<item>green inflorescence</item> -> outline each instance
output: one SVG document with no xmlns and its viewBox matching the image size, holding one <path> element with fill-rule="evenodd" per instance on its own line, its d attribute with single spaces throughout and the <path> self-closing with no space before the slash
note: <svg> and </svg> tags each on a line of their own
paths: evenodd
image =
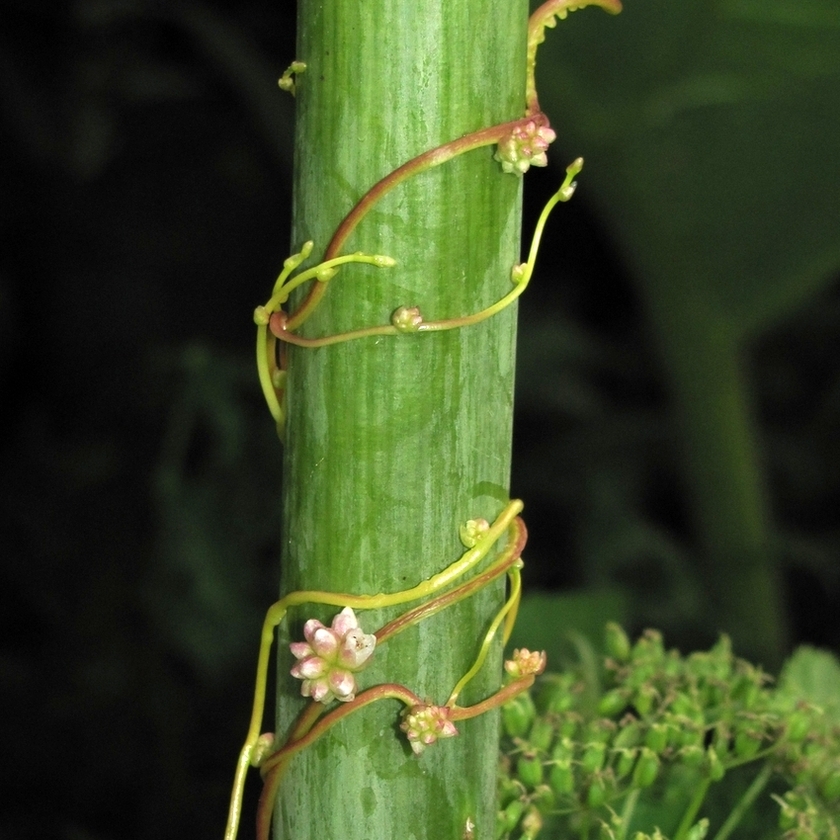
<svg viewBox="0 0 840 840">
<path fill-rule="evenodd" d="M 776 837 L 786 840 L 836 840 L 840 835 L 840 719 L 785 686 L 775 687 L 765 672 L 734 655 L 725 635 L 708 651 L 683 656 L 666 648 L 658 631 L 648 630 L 632 645 L 620 626 L 607 626 L 602 686 L 593 687 L 574 669 L 561 674 L 545 674 L 531 694 L 519 696 L 502 709 L 505 736 L 500 763 L 497 839 L 572 837 L 622 840 L 701 840 L 710 829 L 710 818 L 699 816 L 718 791 L 726 789 L 731 808 L 723 817 L 716 807 L 713 840 L 729 838 L 761 796 L 760 811 L 778 811 Z"/>
</svg>

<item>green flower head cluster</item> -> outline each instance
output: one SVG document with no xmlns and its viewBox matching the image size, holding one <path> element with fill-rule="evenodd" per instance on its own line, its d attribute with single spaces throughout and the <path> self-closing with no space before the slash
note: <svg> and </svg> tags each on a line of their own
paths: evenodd
<svg viewBox="0 0 840 840">
<path fill-rule="evenodd" d="M 840 840 L 840 724 L 815 705 L 773 686 L 762 670 L 733 655 L 729 639 L 724 635 L 712 649 L 684 656 L 665 648 L 660 632 L 649 630 L 633 643 L 617 624 L 607 626 L 604 668 L 594 684 L 591 668 L 543 675 L 533 693 L 518 696 L 501 708 L 505 736 L 500 764 L 497 840 L 542 837 L 593 837 L 603 840 L 669 840 L 653 822 L 645 824 L 633 811 L 649 815 L 667 799 L 671 822 L 680 827 L 670 840 L 703 840 L 710 826 L 700 810 L 708 796 L 716 796 L 716 784 L 727 777 L 729 790 L 740 785 L 749 803 L 762 801 L 761 814 L 773 813 L 771 796 L 764 789 L 772 777 L 789 790 L 775 799 L 778 806 L 778 840 Z M 732 820 L 742 819 L 747 805 L 735 809 Z"/>
</svg>

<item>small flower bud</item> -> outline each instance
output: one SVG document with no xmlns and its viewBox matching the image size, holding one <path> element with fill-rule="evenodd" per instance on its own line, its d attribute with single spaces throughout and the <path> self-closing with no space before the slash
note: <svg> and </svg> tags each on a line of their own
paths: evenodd
<svg viewBox="0 0 840 840">
<path fill-rule="evenodd" d="M 642 747 L 633 773 L 632 780 L 635 787 L 642 788 L 650 787 L 653 783 L 658 775 L 660 764 L 658 756 L 647 747 Z"/>
<path fill-rule="evenodd" d="M 309 257 L 314 247 L 314 241 L 310 240 L 305 242 L 301 248 L 301 251 L 288 257 L 284 262 L 284 269 L 291 271 Z"/>
<path fill-rule="evenodd" d="M 521 827 L 523 840 L 533 840 L 539 833 L 543 826 L 543 820 L 537 808 L 533 806 L 528 809 L 523 818 L 520 827 Z"/>
<path fill-rule="evenodd" d="M 264 306 L 260 305 L 255 308 L 253 316 L 254 323 L 259 326 L 264 326 L 268 324 L 270 319 L 270 314 Z"/>
<path fill-rule="evenodd" d="M 600 770 L 603 766 L 606 755 L 606 748 L 605 744 L 597 742 L 593 742 L 586 745 L 581 761 L 581 765 L 584 771 L 588 773 L 593 773 Z"/>
<path fill-rule="evenodd" d="M 259 767 L 263 762 L 272 752 L 275 740 L 275 734 L 271 732 L 267 732 L 260 735 L 252 750 L 250 758 L 250 763 L 252 767 Z"/>
<path fill-rule="evenodd" d="M 645 745 L 656 753 L 662 753 L 668 742 L 668 729 L 666 725 L 661 723 L 655 723 L 650 726 L 645 737 Z"/>
<path fill-rule="evenodd" d="M 628 695 L 626 689 L 613 689 L 602 696 L 598 704 L 597 710 L 599 714 L 605 717 L 614 717 L 624 710 L 628 704 Z"/>
<path fill-rule="evenodd" d="M 514 265 L 511 271 L 511 279 L 514 284 L 517 285 L 521 284 L 528 276 L 528 270 L 529 266 L 528 263 L 521 263 Z"/>
<path fill-rule="evenodd" d="M 634 748 L 621 748 L 617 750 L 618 754 L 618 759 L 615 766 L 615 775 L 617 779 L 621 779 L 627 776 L 633 768 L 637 757 L 637 750 Z"/>
<path fill-rule="evenodd" d="M 707 750 L 706 755 L 706 765 L 705 769 L 708 776 L 711 780 L 716 782 L 721 780 L 725 774 L 725 768 L 714 747 L 710 746 Z"/>
<path fill-rule="evenodd" d="M 501 710 L 503 727 L 506 734 L 514 738 L 520 738 L 525 736 L 536 716 L 536 710 L 532 699 L 529 693 L 523 692 L 504 704 Z"/>
<path fill-rule="evenodd" d="M 397 328 L 400 332 L 416 332 L 423 323 L 423 317 L 418 307 L 413 307 L 401 306 L 392 313 L 391 320 L 392 325 Z"/>
<path fill-rule="evenodd" d="M 527 649 L 524 648 L 520 649 L 515 649 L 513 653 L 513 659 L 505 661 L 504 665 L 506 672 L 515 678 L 531 675 L 540 675 L 545 669 L 547 660 L 545 651 L 536 651 L 532 652 Z"/>
<path fill-rule="evenodd" d="M 659 699 L 659 695 L 655 687 L 648 685 L 642 685 L 636 693 L 632 701 L 632 705 L 636 708 L 640 715 L 647 715 L 653 707 L 655 702 Z"/>
<path fill-rule="evenodd" d="M 430 704 L 422 704 L 403 710 L 400 729 L 405 732 L 414 753 L 419 755 L 428 746 L 435 743 L 438 739 L 452 737 L 459 733 L 450 719 L 450 709 L 445 706 L 438 706 Z"/>
<path fill-rule="evenodd" d="M 531 800 L 543 814 L 553 811 L 556 804 L 556 796 L 550 786 L 546 784 L 540 784 L 535 789 L 531 795 Z"/>
<path fill-rule="evenodd" d="M 543 776 L 543 770 L 542 763 L 536 752 L 528 751 L 521 754 L 517 762 L 516 769 L 517 778 L 528 788 L 533 789 L 542 782 Z"/>
<path fill-rule="evenodd" d="M 499 823 L 504 826 L 502 836 L 511 831 L 516 827 L 524 811 L 524 804 L 521 800 L 517 799 L 510 802 L 499 815 Z"/>
<path fill-rule="evenodd" d="M 626 662 L 630 656 L 631 646 L 628 636 L 622 627 L 617 622 L 608 622 L 605 628 L 605 648 L 608 655 L 618 662 Z"/>
<path fill-rule="evenodd" d="M 686 840 L 704 840 L 708 832 L 709 824 L 709 819 L 703 818 L 691 828 L 686 836 Z"/>
<path fill-rule="evenodd" d="M 555 744 L 551 752 L 552 759 L 558 759 L 563 760 L 568 759 L 572 759 L 575 753 L 575 742 L 569 737 L 562 737 Z"/>
<path fill-rule="evenodd" d="M 372 258 L 373 264 L 378 267 L 394 267 L 397 263 L 395 258 L 385 255 L 373 255 Z"/>
<path fill-rule="evenodd" d="M 620 728 L 614 740 L 613 745 L 616 748 L 627 748 L 636 746 L 641 742 L 642 729 L 638 721 L 628 717 L 620 724 Z"/>
<path fill-rule="evenodd" d="M 561 759 L 554 762 L 549 774 L 549 784 L 557 796 L 561 796 L 570 794 L 574 791 L 575 785 L 574 773 L 570 759 Z"/>
<path fill-rule="evenodd" d="M 459 534 L 462 544 L 468 548 L 472 548 L 477 544 L 490 528 L 489 522 L 486 519 L 481 518 L 477 519 L 472 519 L 462 524 L 459 528 Z"/>
<path fill-rule="evenodd" d="M 588 806 L 594 808 L 600 807 L 606 801 L 606 784 L 599 774 L 594 777 L 587 791 L 586 800 Z"/>
<path fill-rule="evenodd" d="M 537 717 L 534 721 L 528 734 L 528 743 L 534 748 L 540 750 L 547 751 L 550 747 L 555 735 L 555 726 L 553 721 L 546 717 Z"/>
</svg>

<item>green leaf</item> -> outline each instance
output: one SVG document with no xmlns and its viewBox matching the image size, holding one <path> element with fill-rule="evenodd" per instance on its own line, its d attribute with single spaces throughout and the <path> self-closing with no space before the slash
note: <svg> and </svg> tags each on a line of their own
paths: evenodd
<svg viewBox="0 0 840 840">
<path fill-rule="evenodd" d="M 826 715 L 840 723 L 840 661 L 829 652 L 809 646 L 800 646 L 793 654 L 783 668 L 780 678 L 780 693 L 799 700 L 804 700 L 822 709 Z"/>
<path fill-rule="evenodd" d="M 546 42 L 539 57 L 541 104 L 558 128 L 563 153 L 554 152 L 553 164 L 560 167 L 570 154 L 583 154 L 588 162 L 580 181 L 580 194 L 596 200 L 613 220 L 628 255 L 642 273 L 665 273 L 672 283 L 689 285 L 714 315 L 740 335 L 750 334 L 782 318 L 829 281 L 840 265 L 840 203 L 837 199 L 840 166 L 836 137 L 840 136 L 840 21 L 835 0 L 729 0 L 676 3 L 665 0 L 628 0 L 621 17 L 613 21 L 591 12 L 575 15 Z"/>
</svg>

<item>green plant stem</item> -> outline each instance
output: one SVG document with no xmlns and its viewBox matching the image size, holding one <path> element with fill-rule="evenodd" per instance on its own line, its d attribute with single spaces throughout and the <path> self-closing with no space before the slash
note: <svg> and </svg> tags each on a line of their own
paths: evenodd
<svg viewBox="0 0 840 840">
<path fill-rule="evenodd" d="M 621 820 L 618 834 L 615 840 L 626 840 L 633 814 L 641 792 L 641 788 L 634 788 L 627 796 L 624 803 L 621 814 Z"/>
<path fill-rule="evenodd" d="M 749 392 L 742 364 L 742 349 L 734 325 L 720 319 L 704 294 L 702 279 L 693 275 L 680 259 L 670 273 L 671 258 L 663 256 L 664 263 L 642 266 L 649 312 L 658 335 L 670 381 L 683 447 L 684 476 L 691 496 L 696 530 L 704 561 L 703 577 L 707 580 L 711 617 L 721 631 L 729 632 L 740 652 L 770 668 L 780 665 L 787 643 L 787 625 L 779 568 L 771 543 L 767 496 Z"/>
<path fill-rule="evenodd" d="M 752 805 L 760 793 L 765 788 L 773 773 L 773 768 L 771 762 L 766 762 L 759 773 L 729 815 L 724 823 L 715 835 L 713 840 L 726 840 L 737 827 L 744 815 Z"/>
<path fill-rule="evenodd" d="M 342 221 L 330 241 L 324 254 L 325 261 L 336 257 L 365 214 L 386 194 L 408 179 L 432 168 L 444 164 L 469 151 L 496 144 L 522 120 L 516 120 L 480 130 L 426 151 L 395 169 L 382 179 L 365 194 Z M 287 320 L 286 329 L 292 331 L 307 318 L 326 292 L 326 282 L 316 282 L 311 288 L 300 308 Z"/>
<path fill-rule="evenodd" d="M 678 827 L 674 840 L 684 840 L 695 821 L 698 812 L 708 792 L 709 787 L 711 783 L 711 779 L 705 777 L 696 787 L 688 806 L 685 811 Z"/>
<path fill-rule="evenodd" d="M 515 306 L 467 329 L 413 335 L 373 336 L 322 348 L 288 346 L 282 592 L 311 589 L 369 594 L 401 591 L 432 576 L 461 554 L 458 525 L 477 516 L 493 521 L 508 500 Z M 519 119 L 524 106 L 526 3 L 420 4 L 395 0 L 301 0 L 298 58 L 308 66 L 296 79 L 297 123 L 293 250 L 309 239 L 322 248 L 357 202 L 386 175 L 425 151 L 480 129 Z M 489 148 L 478 148 L 398 184 L 365 215 L 346 240 L 346 250 L 393 256 L 398 265 L 385 271 L 367 265 L 345 265 L 301 330 L 308 335 L 330 335 L 388 321 L 395 306 L 415 305 L 444 319 L 490 306 L 509 290 L 511 268 L 519 261 L 520 179 L 502 173 Z M 494 797 L 498 720 L 493 711 L 458 724 L 460 733 L 414 756 L 397 727 L 395 703 L 373 703 L 344 718 L 293 759 L 278 791 L 274 836 L 299 840 L 369 840 L 374 837 L 461 838 L 470 819 L 477 837 L 492 836 L 495 817 Z M 505 599 L 501 580 L 419 623 L 376 651 L 361 686 L 402 683 L 418 696 L 440 704 L 475 660 L 484 635 Z M 277 732 L 287 732 L 302 703 L 298 684 L 289 678 L 288 631 L 282 630 Z M 486 666 L 464 690 L 464 703 L 479 704 L 498 689 L 501 673 L 500 644 L 493 644 Z M 329 610 L 310 609 L 291 613 L 291 636 L 300 638 L 300 623 L 313 615 L 328 621 Z M 389 607 L 362 619 L 365 627 L 388 624 L 401 610 Z M 297 313 L 307 293 L 298 288 L 288 310 Z"/>
</svg>

